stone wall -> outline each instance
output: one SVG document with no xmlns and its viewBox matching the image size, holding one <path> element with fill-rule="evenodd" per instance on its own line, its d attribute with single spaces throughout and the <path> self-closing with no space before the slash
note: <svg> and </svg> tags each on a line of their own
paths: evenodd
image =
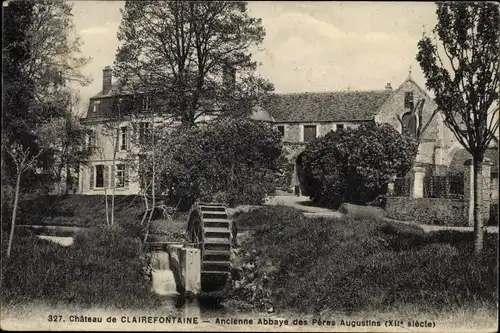
<svg viewBox="0 0 500 333">
<path fill-rule="evenodd" d="M 388 197 L 385 209 L 389 218 L 398 220 L 414 222 L 420 224 L 434 225 L 465 226 L 469 225 L 467 219 L 463 216 L 464 206 L 464 201 L 457 199 L 429 198 Z"/>
<path fill-rule="evenodd" d="M 458 225 L 467 225 L 471 226 L 474 224 L 473 205 L 474 196 L 473 183 L 473 172 L 472 159 L 465 162 L 466 169 L 464 175 L 464 191 L 463 199 L 433 198 L 426 198 L 424 191 L 424 179 L 426 172 L 432 172 L 421 166 L 415 166 L 412 171 L 410 179 L 412 183 L 409 197 L 394 197 L 394 183 L 390 181 L 386 209 L 389 213 L 389 217 L 405 220 L 416 221 L 423 224 Z M 483 222 L 486 224 L 490 217 L 490 213 L 492 201 L 491 196 L 491 162 L 487 159 L 483 164 L 481 179 L 482 184 L 481 205 Z"/>
</svg>

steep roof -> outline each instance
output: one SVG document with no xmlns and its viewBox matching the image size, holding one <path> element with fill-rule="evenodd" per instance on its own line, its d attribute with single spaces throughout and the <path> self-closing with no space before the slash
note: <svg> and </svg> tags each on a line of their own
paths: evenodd
<svg viewBox="0 0 500 333">
<path fill-rule="evenodd" d="M 327 121 L 356 121 L 371 120 L 378 111 L 384 102 L 393 94 L 393 90 L 380 90 L 376 91 L 350 91 L 328 92 L 310 92 L 300 93 L 278 94 L 273 94 L 263 106 L 277 122 L 304 122 Z"/>
</svg>

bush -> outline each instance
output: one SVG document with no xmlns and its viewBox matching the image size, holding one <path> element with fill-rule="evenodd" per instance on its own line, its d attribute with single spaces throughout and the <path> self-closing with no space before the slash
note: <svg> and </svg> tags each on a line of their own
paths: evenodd
<svg viewBox="0 0 500 333">
<path fill-rule="evenodd" d="M 274 191 L 276 186 L 276 175 L 284 172 L 285 160 L 282 154 L 282 144 L 279 132 L 272 129 L 269 125 L 247 119 L 222 119 L 208 124 L 202 127 L 178 128 L 172 133 L 167 135 L 164 151 L 159 152 L 164 162 L 163 166 L 156 168 L 163 170 L 159 176 L 158 186 L 163 190 L 167 189 L 172 202 L 182 201 L 180 207 L 188 209 L 195 200 L 223 202 L 231 206 L 239 204 L 261 204 L 266 196 Z"/>
<path fill-rule="evenodd" d="M 353 129 L 331 132 L 309 143 L 302 158 L 303 170 L 303 176 L 306 192 L 314 201 L 337 207 L 343 202 L 350 202 L 356 204 L 365 204 L 373 201 L 379 196 L 387 192 L 386 186 L 391 176 L 409 171 L 417 152 L 417 145 L 411 138 L 401 135 L 389 125 L 385 124 L 368 123 Z"/>
<path fill-rule="evenodd" d="M 237 222 L 252 228 L 253 237 L 243 244 L 238 260 L 242 277 L 235 285 L 232 295 L 233 299 L 250 303 L 259 310 L 276 309 L 286 309 L 317 314 L 326 309 L 337 311 L 389 310 L 396 305 L 437 309 L 458 306 L 470 306 L 475 302 L 482 302 L 496 307 L 497 256 L 496 252 L 498 235 L 486 234 L 484 255 L 478 258 L 471 254 L 472 233 L 467 233 L 458 238 L 453 232 L 443 231 L 426 235 L 419 226 L 377 221 L 369 219 L 331 219 L 325 218 L 307 219 L 287 208 L 264 208 L 241 216 Z"/>
<path fill-rule="evenodd" d="M 72 247 L 65 247 L 34 237 L 23 238 L 16 241 L 10 260 L 2 262 L 2 299 L 7 302 L 13 302 L 41 300 L 51 303 L 60 302 L 88 307 L 95 306 L 113 306 L 122 308 L 152 306 L 159 304 L 156 296 L 150 292 L 150 282 L 148 278 L 148 259 L 138 239 L 126 237 L 118 226 L 114 228 L 101 228 L 76 236 Z"/>
</svg>

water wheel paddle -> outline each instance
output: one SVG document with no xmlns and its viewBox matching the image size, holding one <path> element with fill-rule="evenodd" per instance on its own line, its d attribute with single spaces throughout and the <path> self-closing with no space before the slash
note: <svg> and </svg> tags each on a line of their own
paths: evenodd
<svg viewBox="0 0 500 333">
<path fill-rule="evenodd" d="M 230 275 L 231 265 L 230 259 L 231 255 L 231 232 L 232 222 L 228 217 L 225 205 L 217 203 L 195 203 L 192 208 L 188 216 L 187 231 L 188 241 L 201 252 L 201 288 L 202 292 L 212 292 L 222 290 L 225 286 Z"/>
</svg>

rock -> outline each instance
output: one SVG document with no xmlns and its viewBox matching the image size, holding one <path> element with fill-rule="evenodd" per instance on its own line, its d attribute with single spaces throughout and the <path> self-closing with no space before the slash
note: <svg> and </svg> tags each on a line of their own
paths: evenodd
<svg viewBox="0 0 500 333">
<path fill-rule="evenodd" d="M 358 205 L 347 203 L 343 203 L 338 207 L 338 212 L 345 214 L 351 217 L 358 218 L 366 218 L 383 219 L 387 214 L 385 210 L 379 207 L 371 206 L 366 206 Z"/>
</svg>

